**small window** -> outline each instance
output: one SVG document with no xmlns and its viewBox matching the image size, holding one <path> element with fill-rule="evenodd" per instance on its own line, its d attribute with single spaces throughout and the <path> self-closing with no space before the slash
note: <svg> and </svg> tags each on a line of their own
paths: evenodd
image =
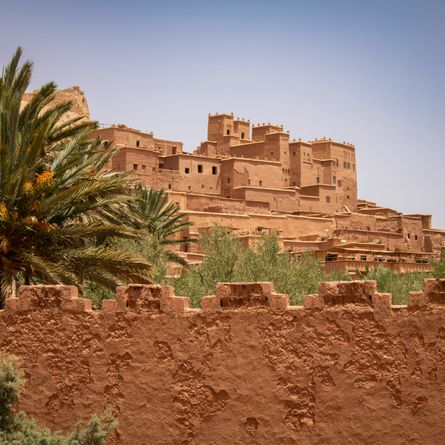
<svg viewBox="0 0 445 445">
<path fill-rule="evenodd" d="M 230 184 L 230 178 L 227 178 L 227 183 Z"/>
<path fill-rule="evenodd" d="M 347 199 L 350 199 L 350 195 L 347 195 Z"/>
<path fill-rule="evenodd" d="M 418 240 L 418 236 L 416 234 L 415 236 L 415 240 Z"/>
<path fill-rule="evenodd" d="M 177 153 L 177 149 L 176 146 L 173 146 L 172 149 L 172 154 L 176 154 Z"/>
<path fill-rule="evenodd" d="M 317 176 L 316 180 L 317 184 L 320 183 L 320 177 Z"/>
<path fill-rule="evenodd" d="M 331 201 L 331 197 L 330 196 L 326 196 L 326 203 L 330 203 Z"/>
<path fill-rule="evenodd" d="M 140 147 L 140 140 L 137 140 L 136 142 L 136 146 L 139 147 Z"/>
<path fill-rule="evenodd" d="M 152 172 L 156 172 L 156 167 L 152 167 Z"/>
<path fill-rule="evenodd" d="M 191 191 L 191 186 L 189 184 L 188 189 L 188 191 Z"/>
<path fill-rule="evenodd" d="M 170 190 L 172 186 L 169 182 L 168 187 Z"/>
<path fill-rule="evenodd" d="M 215 175 L 217 174 L 217 167 L 216 166 L 212 166 L 212 174 Z"/>
<path fill-rule="evenodd" d="M 293 156 L 296 156 L 296 152 L 293 152 Z"/>
<path fill-rule="evenodd" d="M 203 173 L 203 165 L 199 164 L 198 163 L 197 169 L 198 173 Z"/>
<path fill-rule="evenodd" d="M 201 187 L 203 190 L 205 187 L 205 185 L 202 184 Z"/>
<path fill-rule="evenodd" d="M 361 261 L 366 261 L 367 259 L 366 255 L 361 255 L 360 258 Z"/>
<path fill-rule="evenodd" d="M 251 185 L 251 181 L 252 180 L 248 179 L 248 185 Z"/>
<path fill-rule="evenodd" d="M 262 186 L 262 181 L 260 179 L 259 184 L 259 186 Z"/>
<path fill-rule="evenodd" d="M 337 180 L 335 174 L 333 177 L 333 183 L 336 184 Z"/>
<path fill-rule="evenodd" d="M 226 134 L 229 135 L 230 135 L 230 129 L 227 129 Z"/>
<path fill-rule="evenodd" d="M 190 173 L 190 169 L 191 168 L 187 167 L 185 169 L 185 174 L 189 174 Z"/>
<path fill-rule="evenodd" d="M 342 181 L 340 180 L 338 180 L 338 186 L 341 187 L 342 185 Z"/>
<path fill-rule="evenodd" d="M 407 234 L 408 239 L 412 238 L 411 237 L 410 233 Z"/>
<path fill-rule="evenodd" d="M 349 162 L 347 162 L 347 168 L 350 169 L 351 167 Z"/>
<path fill-rule="evenodd" d="M 343 167 L 346 168 L 347 168 L 347 164 L 345 160 L 343 163 Z"/>
<path fill-rule="evenodd" d="M 241 139 L 244 139 L 245 134 L 243 131 L 241 134 Z"/>
<path fill-rule="evenodd" d="M 273 158 L 273 152 L 270 152 L 270 154 Z"/>
<path fill-rule="evenodd" d="M 133 170 L 138 170 L 138 164 L 133 164 Z"/>
</svg>

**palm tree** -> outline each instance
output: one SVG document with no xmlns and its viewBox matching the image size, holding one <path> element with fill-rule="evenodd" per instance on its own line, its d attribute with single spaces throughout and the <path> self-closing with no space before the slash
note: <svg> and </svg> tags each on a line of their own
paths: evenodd
<svg viewBox="0 0 445 445">
<path fill-rule="evenodd" d="M 0 76 L 0 308 L 5 298 L 12 295 L 18 280 L 28 283 L 69 284 L 81 284 L 85 279 L 112 289 L 118 282 L 131 280 L 141 283 L 149 282 L 150 265 L 143 259 L 117 246 L 104 246 L 97 241 L 104 236 L 119 238 L 138 238 L 137 230 L 125 223 L 126 215 L 133 199 L 128 185 L 129 181 L 125 174 L 105 170 L 106 163 L 114 153 L 107 144 L 104 150 L 99 140 L 90 140 L 90 133 L 98 124 L 74 119 L 61 123 L 61 118 L 71 107 L 70 101 L 50 108 L 56 89 L 55 83 L 49 83 L 40 88 L 26 106 L 21 109 L 21 101 L 31 79 L 32 65 L 29 61 L 19 66 L 22 52 L 19 48 Z"/>
<path fill-rule="evenodd" d="M 177 238 L 176 235 L 185 230 L 188 230 L 192 224 L 187 218 L 186 214 L 181 213 L 178 205 L 170 201 L 168 194 L 163 190 L 154 189 L 137 186 L 135 189 L 135 195 L 136 199 L 131 205 L 132 214 L 137 216 L 131 219 L 136 228 L 145 230 L 150 236 L 157 237 L 160 244 L 166 248 L 165 252 L 168 261 L 177 263 L 187 267 L 187 262 L 173 251 L 168 250 L 168 246 L 187 245 L 196 241 L 186 238 Z"/>
</svg>

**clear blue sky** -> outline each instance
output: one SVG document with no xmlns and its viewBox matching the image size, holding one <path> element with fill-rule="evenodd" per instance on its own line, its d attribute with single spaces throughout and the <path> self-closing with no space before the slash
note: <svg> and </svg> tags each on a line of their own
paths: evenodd
<svg viewBox="0 0 445 445">
<path fill-rule="evenodd" d="M 36 63 L 32 88 L 53 79 L 61 88 L 79 84 L 86 92 L 93 118 L 105 123 L 124 123 L 135 128 L 152 131 L 159 137 L 183 140 L 188 151 L 206 137 L 207 112 L 230 112 L 255 122 L 283 123 L 293 137 L 307 139 L 324 136 L 356 143 L 359 184 L 359 196 L 410 213 L 432 213 L 434 226 L 445 228 L 445 88 L 445 0 L 325 1 L 241 1 L 184 0 L 142 1 L 0 1 L 0 65 L 4 65 L 18 45 L 24 46 L 25 56 Z"/>
</svg>

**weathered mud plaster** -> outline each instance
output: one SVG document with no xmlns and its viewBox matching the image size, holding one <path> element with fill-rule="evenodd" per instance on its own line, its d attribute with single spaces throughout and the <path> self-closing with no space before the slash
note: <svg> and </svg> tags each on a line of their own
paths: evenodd
<svg viewBox="0 0 445 445">
<path fill-rule="evenodd" d="M 77 289 L 67 286 L 23 286 L 17 299 L 8 300 L 6 309 L 0 312 L 0 351 L 22 357 L 27 381 L 20 407 L 38 421 L 54 429 L 67 430 L 80 418 L 84 419 L 110 405 L 119 419 L 119 428 L 109 443 L 130 445 L 183 444 L 379 444 L 441 444 L 445 438 L 445 280 L 426 281 L 424 293 L 412 293 L 408 306 L 391 306 L 391 295 L 377 293 L 375 282 L 322 283 L 318 295 L 306 296 L 304 307 L 288 306 L 287 296 L 277 294 L 270 283 L 235 283 L 219 285 L 215 296 L 204 297 L 202 309 L 188 309 L 188 299 L 174 296 L 172 288 L 136 285 L 118 288 L 116 300 L 105 302 L 101 311 L 92 311 L 90 301 L 78 297 Z"/>
</svg>

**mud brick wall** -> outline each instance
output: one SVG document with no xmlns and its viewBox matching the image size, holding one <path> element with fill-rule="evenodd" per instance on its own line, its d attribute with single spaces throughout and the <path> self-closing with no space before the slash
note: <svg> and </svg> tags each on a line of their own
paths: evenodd
<svg viewBox="0 0 445 445">
<path fill-rule="evenodd" d="M 391 306 L 391 295 L 377 293 L 375 281 L 322 283 L 318 294 L 306 296 L 303 307 L 288 306 L 288 296 L 276 294 L 271 283 L 235 283 L 218 285 L 216 295 L 203 298 L 202 309 L 189 309 L 187 298 L 176 297 L 170 287 L 134 285 L 118 288 L 115 300 L 105 301 L 101 310 L 92 311 L 90 301 L 78 297 L 77 289 L 69 286 L 23 286 L 17 299 L 8 299 L 6 308 L 0 312 L 0 352 L 22 357 L 27 381 L 20 407 L 40 422 L 54 429 L 67 430 L 81 419 L 110 406 L 119 418 L 119 427 L 109 443 L 130 445 L 183 444 L 281 444 L 409 444 L 436 445 L 445 442 L 445 280 L 426 280 L 424 292 L 411 293 L 408 306 Z"/>
</svg>

